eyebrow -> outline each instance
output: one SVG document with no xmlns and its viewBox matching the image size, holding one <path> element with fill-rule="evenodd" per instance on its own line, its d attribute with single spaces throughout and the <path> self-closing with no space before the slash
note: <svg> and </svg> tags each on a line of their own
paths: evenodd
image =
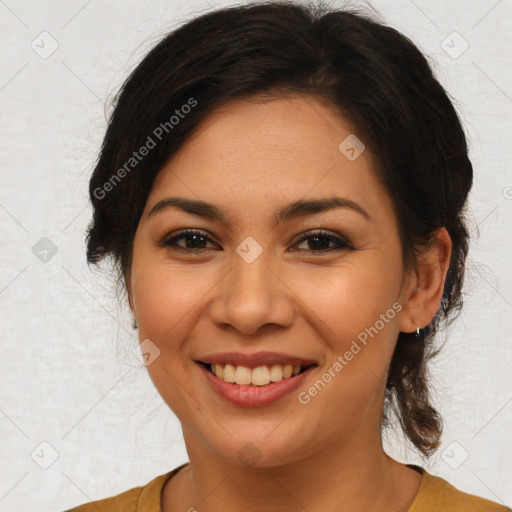
<svg viewBox="0 0 512 512">
<path fill-rule="evenodd" d="M 274 226 L 284 221 L 299 217 L 331 210 L 335 208 L 345 208 L 356 212 L 371 222 L 371 218 L 367 211 L 357 203 L 347 198 L 337 197 L 330 197 L 321 199 L 309 200 L 297 200 L 282 207 L 273 215 Z M 160 201 L 154 205 L 147 215 L 147 220 L 158 213 L 173 207 L 178 208 L 190 214 L 217 221 L 226 222 L 226 217 L 223 211 L 213 204 L 200 200 L 175 197 L 169 197 Z"/>
</svg>

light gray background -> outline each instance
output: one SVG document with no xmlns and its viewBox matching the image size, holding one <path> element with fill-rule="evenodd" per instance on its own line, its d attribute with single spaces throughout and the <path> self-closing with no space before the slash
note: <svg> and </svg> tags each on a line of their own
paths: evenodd
<svg viewBox="0 0 512 512">
<path fill-rule="evenodd" d="M 88 180 L 104 133 L 106 105 L 124 79 L 162 34 L 184 21 L 189 15 L 232 3 L 214 0 L 178 1 L 45 1 L 0 0 L 1 69 L 0 74 L 0 155 L 1 177 L 0 202 L 1 243 L 0 308 L 1 331 L 0 386 L 0 511 L 55 512 L 139 486 L 187 461 L 178 421 L 163 402 L 132 349 L 139 349 L 127 306 L 116 302 L 107 272 L 90 272 L 85 261 L 84 231 L 92 213 L 88 204 Z M 476 182 L 471 195 L 470 225 L 473 237 L 468 264 L 465 309 L 451 331 L 444 351 L 432 368 L 436 402 L 445 419 L 443 446 L 427 465 L 409 449 L 399 448 L 399 437 L 386 438 L 386 451 L 399 460 L 418 463 L 465 491 L 512 505 L 512 371 L 512 274 L 510 266 L 512 202 L 511 145 L 512 79 L 510 51 L 512 44 L 512 0 L 451 1 L 441 0 L 392 0 L 372 4 L 391 25 L 405 33 L 428 54 L 443 85 L 455 99 L 469 137 Z M 45 236 L 57 247 L 56 255 L 34 254 L 32 248 Z M 54 41 L 59 47 L 47 56 Z"/>
</svg>

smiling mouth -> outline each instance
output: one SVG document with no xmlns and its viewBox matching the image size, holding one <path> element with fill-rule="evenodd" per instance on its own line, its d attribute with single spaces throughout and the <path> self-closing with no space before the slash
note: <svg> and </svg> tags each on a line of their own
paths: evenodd
<svg viewBox="0 0 512 512">
<path fill-rule="evenodd" d="M 225 382 L 234 384 L 252 386 L 265 386 L 283 380 L 292 379 L 313 367 L 319 366 L 317 364 L 303 365 L 282 365 L 278 364 L 268 365 L 262 365 L 251 368 L 241 365 L 211 363 L 207 363 L 202 361 L 196 361 L 200 364 L 208 371 L 216 377 Z"/>
</svg>

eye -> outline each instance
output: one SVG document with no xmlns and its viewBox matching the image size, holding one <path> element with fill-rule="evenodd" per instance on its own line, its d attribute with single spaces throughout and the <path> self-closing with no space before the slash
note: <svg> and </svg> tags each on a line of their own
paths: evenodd
<svg viewBox="0 0 512 512">
<path fill-rule="evenodd" d="M 210 248 L 204 246 L 209 241 L 211 242 L 210 237 L 204 233 L 196 230 L 185 230 L 172 237 L 166 235 L 158 244 L 162 246 L 172 247 L 174 249 L 186 251 L 194 251 L 208 249 Z M 182 240 L 185 241 L 184 245 L 177 242 Z"/>
<path fill-rule="evenodd" d="M 157 243 L 158 245 L 182 251 L 191 252 L 197 252 L 213 248 L 205 245 L 213 243 L 208 235 L 198 230 L 186 229 L 173 236 L 167 235 Z M 318 231 L 309 233 L 298 241 L 295 246 L 306 243 L 307 247 L 306 251 L 319 253 L 330 252 L 334 250 L 355 250 L 346 240 L 325 231 L 319 230 Z M 297 249 L 292 249 L 290 250 L 294 253 Z"/>
<path fill-rule="evenodd" d="M 343 239 L 323 230 L 318 231 L 309 233 L 298 241 L 296 245 L 300 245 L 305 241 L 310 250 L 309 252 L 331 252 L 334 250 L 355 250 L 348 242 Z M 334 244 L 330 246 L 330 248 L 328 244 Z M 291 250 L 295 252 L 295 249 Z"/>
</svg>

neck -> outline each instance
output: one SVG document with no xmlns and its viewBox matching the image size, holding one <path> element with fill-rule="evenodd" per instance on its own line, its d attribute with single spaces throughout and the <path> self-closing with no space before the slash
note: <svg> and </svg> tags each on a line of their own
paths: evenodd
<svg viewBox="0 0 512 512">
<path fill-rule="evenodd" d="M 345 512 L 407 510 L 419 490 L 421 475 L 390 458 L 383 450 L 380 435 L 371 443 L 366 432 L 361 435 L 351 436 L 350 443 L 327 444 L 324 449 L 304 458 L 284 465 L 263 467 L 249 467 L 231 462 L 199 446 L 191 434 L 184 431 L 185 440 L 191 463 L 181 470 L 165 489 L 163 497 L 163 511 L 205 509 L 212 512 L 225 512 L 241 510 L 252 512 L 263 510 L 267 512 L 294 512 L 298 510 L 318 511 L 336 510 L 342 502 Z"/>
</svg>

